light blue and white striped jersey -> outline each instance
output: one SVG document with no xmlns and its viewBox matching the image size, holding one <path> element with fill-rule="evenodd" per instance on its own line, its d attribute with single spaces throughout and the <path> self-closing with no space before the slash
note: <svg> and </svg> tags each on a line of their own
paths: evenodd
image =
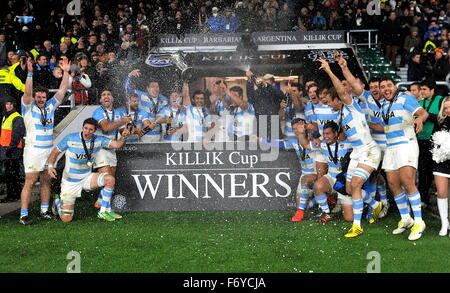
<svg viewBox="0 0 450 293">
<path fill-rule="evenodd" d="M 40 109 L 34 102 L 34 101 L 27 105 L 24 104 L 22 99 L 22 113 L 26 129 L 26 133 L 25 146 L 44 149 L 49 149 L 53 147 L 53 138 L 54 120 L 55 110 L 60 104 L 57 98 L 53 97 L 47 101 L 43 109 Z"/>
<path fill-rule="evenodd" d="M 91 168 L 87 164 L 88 160 L 81 138 L 81 132 L 67 134 L 58 144 L 57 147 L 61 152 L 65 152 L 65 166 L 62 179 L 71 182 L 80 182 L 92 172 Z M 103 136 L 98 136 L 94 134 L 94 146 L 92 152 L 92 160 L 101 148 L 107 148 L 112 140 Z M 89 152 L 92 140 L 84 141 Z"/>
<path fill-rule="evenodd" d="M 139 98 L 140 104 L 140 108 L 142 107 L 144 110 L 150 113 L 157 115 L 158 113 L 163 107 L 168 105 L 169 101 L 166 97 L 160 94 L 157 98 L 151 98 L 147 92 L 142 91 L 131 88 L 130 87 L 130 77 L 128 76 L 125 81 L 125 89 L 127 93 L 135 93 Z"/>
<path fill-rule="evenodd" d="M 114 109 L 111 111 L 106 109 L 101 106 L 94 111 L 92 116 L 99 124 L 102 120 L 106 120 L 110 122 L 115 122 L 119 121 L 124 117 L 122 112 L 118 109 Z M 119 136 L 119 128 L 109 132 L 105 131 L 104 131 L 98 127 L 97 131 L 97 135 L 101 135 L 113 140 L 113 139 L 117 139 Z"/>
<path fill-rule="evenodd" d="M 304 111 L 305 117 L 305 121 L 309 123 L 309 122 L 313 121 L 314 122 L 315 109 L 318 105 L 319 104 L 314 104 L 310 101 L 309 101 L 306 106 Z"/>
<path fill-rule="evenodd" d="M 327 157 L 328 167 L 328 174 L 334 178 L 342 171 L 342 166 L 341 161 L 344 156 L 349 152 L 353 150 L 352 144 L 347 138 L 343 141 L 338 141 L 338 144 L 334 143 L 329 145 L 330 150 L 328 149 L 327 144 L 325 140 L 323 140 L 319 147 L 316 147 L 313 142 L 310 142 L 311 148 L 314 150 L 318 149 Z M 333 161 L 333 157 L 337 158 L 337 162 Z M 336 145 L 337 147 L 337 154 L 336 151 Z"/>
<path fill-rule="evenodd" d="M 143 121 L 148 120 L 149 120 L 149 114 L 144 110 L 140 108 L 139 107 L 137 111 L 133 111 L 130 113 L 128 113 L 128 109 L 126 107 L 122 107 L 116 110 L 121 113 L 122 118 L 123 117 L 129 114 L 130 114 L 133 123 L 136 128 L 143 128 Z M 140 140 L 139 136 L 136 134 L 130 134 L 130 135 L 126 141 L 126 144 L 139 142 Z M 126 127 L 126 125 L 123 125 L 119 128 L 121 129 Z"/>
<path fill-rule="evenodd" d="M 316 174 L 316 165 L 312 157 L 312 156 L 314 152 L 313 150 L 305 149 L 302 147 L 297 138 L 295 138 L 285 142 L 288 149 L 289 148 L 294 148 L 295 151 L 299 160 L 299 162 L 301 166 L 301 175 L 304 176 L 314 174 Z"/>
<path fill-rule="evenodd" d="M 338 119 L 337 124 L 341 126 L 346 135 L 348 140 L 352 143 L 353 148 L 361 147 L 370 143 L 374 141 L 371 135 L 364 112 L 361 108 L 356 98 L 352 98 L 352 104 L 348 105 L 343 103 L 343 108 L 338 113 Z"/>
<path fill-rule="evenodd" d="M 212 118 L 208 110 L 204 108 L 200 108 L 196 107 L 191 104 L 189 107 L 186 107 L 186 122 L 188 126 L 188 141 L 193 142 L 202 141 L 204 137 L 204 134 L 212 123 Z"/>
<path fill-rule="evenodd" d="M 318 126 L 319 132 L 322 137 L 323 134 L 323 129 L 325 124 L 331 121 L 333 121 L 337 122 L 338 118 L 339 111 L 334 111 L 330 106 L 317 104 L 316 106 L 315 104 L 315 114 L 312 115 L 311 118 L 312 121 L 318 124 Z"/>
<path fill-rule="evenodd" d="M 378 101 L 374 99 L 370 93 L 370 91 L 364 90 L 363 94 L 357 98 L 361 101 L 360 105 L 366 115 L 367 122 L 377 123 L 382 125 L 381 107 L 384 102 L 383 98 Z M 376 143 L 380 146 L 387 146 L 386 138 L 386 134 L 383 132 L 381 132 L 371 129 L 370 128 L 372 136 Z"/>
<path fill-rule="evenodd" d="M 186 109 L 184 106 L 181 112 L 179 107 L 177 109 L 167 106 L 161 110 L 160 114 L 161 114 L 163 118 L 172 118 L 172 122 L 171 126 L 177 128 L 179 128 L 183 126 L 186 122 Z M 182 137 L 181 135 L 174 135 L 170 136 L 166 134 L 167 128 L 167 124 L 164 124 L 162 128 L 164 133 L 163 140 L 166 141 L 181 141 Z"/>
<path fill-rule="evenodd" d="M 284 110 L 286 112 L 285 127 L 285 131 L 284 135 L 286 140 L 292 139 L 296 139 L 296 137 L 292 127 L 292 121 L 297 118 L 305 119 L 305 108 L 301 110 L 293 108 L 293 103 L 291 103 L 291 107 L 285 107 Z"/>
<path fill-rule="evenodd" d="M 235 135 L 238 137 L 255 134 L 256 121 L 255 110 L 252 104 L 248 102 L 246 102 L 248 109 L 244 111 L 242 108 L 235 106 L 231 106 L 230 114 L 233 118 L 232 121 L 233 121 L 232 125 L 228 124 L 227 127 L 227 132 Z"/>
<path fill-rule="evenodd" d="M 387 142 L 387 146 L 389 147 L 401 144 L 405 144 L 411 141 L 416 140 L 416 136 L 414 128 L 414 113 L 422 108 L 416 100 L 415 96 L 405 94 L 402 92 L 398 94 L 398 96 L 393 98 L 392 101 L 385 101 L 382 107 L 381 116 L 382 114 L 382 125 L 384 126 Z M 388 124 L 383 120 L 389 118 Z"/>
</svg>

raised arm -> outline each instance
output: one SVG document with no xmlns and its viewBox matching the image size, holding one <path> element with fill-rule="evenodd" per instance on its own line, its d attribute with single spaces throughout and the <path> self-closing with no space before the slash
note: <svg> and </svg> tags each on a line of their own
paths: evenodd
<svg viewBox="0 0 450 293">
<path fill-rule="evenodd" d="M 28 73 L 25 86 L 25 91 L 22 99 L 23 103 L 23 104 L 28 105 L 31 103 L 33 94 L 33 69 L 34 71 L 32 60 L 30 57 L 27 60 L 27 65 Z"/>
<path fill-rule="evenodd" d="M 360 96 L 364 91 L 364 89 L 354 76 L 350 71 L 347 65 L 347 61 L 338 53 L 340 52 L 336 52 L 335 55 L 335 59 L 338 63 L 342 70 L 343 74 L 345 78 L 349 83 L 353 90 L 353 92 L 356 96 Z"/>
<path fill-rule="evenodd" d="M 347 93 L 342 83 L 341 82 L 331 70 L 329 65 L 327 61 L 321 58 L 317 59 L 321 64 L 320 68 L 319 69 L 323 70 L 327 73 L 331 80 L 338 94 L 338 95 L 342 102 L 348 105 L 352 104 L 353 101 L 351 96 Z"/>
<path fill-rule="evenodd" d="M 187 82 L 184 82 L 183 85 L 182 93 L 183 99 L 183 105 L 186 107 L 190 106 L 191 104 L 189 89 L 189 86 Z"/>
<path fill-rule="evenodd" d="M 135 92 L 135 89 L 134 89 L 130 87 L 131 77 L 139 77 L 140 75 L 140 71 L 139 69 L 135 69 L 130 72 L 125 80 L 124 84 L 125 90 L 127 93 L 130 92 Z"/>
<path fill-rule="evenodd" d="M 310 142 L 307 137 L 306 125 L 300 125 L 298 129 L 298 132 L 296 132 L 296 135 L 300 143 L 304 149 L 312 150 L 311 146 Z"/>
<path fill-rule="evenodd" d="M 70 66 L 71 64 L 69 60 L 65 57 L 63 57 L 63 59 L 61 67 L 63 71 L 63 77 L 59 88 L 55 95 L 54 95 L 57 100 L 61 103 L 62 103 L 65 96 L 67 92 L 69 85 L 69 76 Z"/>
</svg>

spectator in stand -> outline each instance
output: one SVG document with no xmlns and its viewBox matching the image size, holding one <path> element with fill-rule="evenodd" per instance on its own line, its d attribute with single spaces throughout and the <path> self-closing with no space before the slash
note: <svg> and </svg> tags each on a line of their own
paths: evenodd
<svg viewBox="0 0 450 293">
<path fill-rule="evenodd" d="M 40 51 L 40 55 L 44 55 L 46 56 L 49 61 L 53 55 L 57 55 L 57 50 L 55 46 L 54 46 L 50 40 L 45 40 L 43 43 L 43 47 Z"/>
<path fill-rule="evenodd" d="M 75 104 L 78 105 L 82 104 L 83 106 L 88 104 L 88 90 L 92 85 L 91 81 L 89 77 L 85 72 L 81 71 L 80 67 L 75 64 L 71 64 L 71 72 L 69 78 L 69 89 L 74 91 L 75 99 Z"/>
<path fill-rule="evenodd" d="M 183 36 L 183 38 L 185 34 L 189 32 L 189 25 L 190 24 L 186 23 L 186 20 L 183 16 L 181 11 L 177 11 L 175 14 L 174 18 L 171 18 L 168 22 L 168 33 L 177 35 L 178 39 L 179 38 Z"/>
<path fill-rule="evenodd" d="M 57 55 L 58 60 L 61 56 L 64 56 L 67 57 L 70 61 L 73 57 L 73 52 L 69 50 L 69 49 L 65 43 L 60 43 L 59 48 Z"/>
<path fill-rule="evenodd" d="M 4 33 L 0 33 L 0 64 L 6 64 L 7 60 L 7 48 L 8 50 L 6 43 L 6 37 Z"/>
<path fill-rule="evenodd" d="M 422 65 L 420 61 L 421 55 L 420 53 L 416 53 L 412 55 L 408 64 L 407 79 L 407 81 L 419 81 L 423 79 L 424 75 L 424 69 L 422 68 L 423 64 Z"/>
<path fill-rule="evenodd" d="M 237 18 L 233 13 L 231 9 L 226 9 L 225 12 L 225 14 L 223 18 L 222 25 L 220 31 L 226 33 L 231 33 L 236 32 L 239 27 L 239 22 Z"/>
<path fill-rule="evenodd" d="M 62 80 L 63 73 L 61 68 L 58 66 L 57 66 L 53 68 L 52 73 L 52 77 L 48 85 L 49 89 L 58 89 Z"/>
<path fill-rule="evenodd" d="M 444 56 L 444 52 L 445 51 L 440 48 L 436 48 L 435 51 L 434 59 L 433 68 L 432 72 L 433 74 L 432 78 L 436 81 L 444 81 L 446 77 L 449 72 L 449 62 L 448 55 Z"/>
<path fill-rule="evenodd" d="M 397 14 L 395 12 L 391 12 L 388 19 L 385 20 L 382 27 L 383 38 L 383 42 L 385 46 L 385 58 L 390 61 L 391 67 L 397 68 L 396 59 L 397 55 L 397 51 L 398 51 L 400 47 L 400 42 L 399 44 L 401 33 L 400 23 L 397 18 Z"/>
<path fill-rule="evenodd" d="M 35 65 L 34 76 L 34 81 L 39 84 L 42 85 L 46 85 L 51 81 L 52 77 L 52 73 L 48 65 L 48 61 L 46 56 L 44 55 L 39 55 L 37 59 L 37 61 Z"/>
<path fill-rule="evenodd" d="M 196 21 L 197 25 L 197 32 L 203 32 L 207 31 L 208 26 L 208 16 L 206 12 L 206 8 L 205 6 L 201 6 L 198 13 Z"/>
<path fill-rule="evenodd" d="M 223 25 L 223 17 L 219 14 L 219 10 L 217 7 L 213 7 L 211 11 L 212 11 L 212 16 L 208 18 L 208 21 L 209 31 L 214 32 L 220 32 Z"/>
<path fill-rule="evenodd" d="M 327 26 L 325 18 L 322 14 L 321 11 L 317 10 L 316 13 L 317 14 L 313 17 L 312 26 L 313 30 L 326 30 Z"/>
<path fill-rule="evenodd" d="M 281 8 L 278 12 L 277 17 L 277 27 L 279 31 L 291 31 L 293 27 L 293 22 L 295 18 L 295 15 L 292 9 L 290 9 L 287 3 L 283 3 Z"/>
<path fill-rule="evenodd" d="M 332 10 L 328 21 L 329 25 L 329 27 L 335 30 L 339 30 L 343 29 L 343 20 L 342 16 L 338 14 L 337 10 Z"/>
<path fill-rule="evenodd" d="M 407 60 L 412 56 L 413 52 L 419 52 L 422 47 L 422 41 L 418 34 L 418 28 L 416 27 L 411 27 L 410 31 L 410 35 L 408 35 L 405 39 L 403 46 L 403 51 L 402 58 L 403 63 L 406 63 L 403 60 Z"/>
<path fill-rule="evenodd" d="M 274 8 L 268 8 L 262 16 L 262 29 L 265 31 L 270 31 L 277 30 L 277 24 L 276 11 L 278 11 Z"/>
</svg>

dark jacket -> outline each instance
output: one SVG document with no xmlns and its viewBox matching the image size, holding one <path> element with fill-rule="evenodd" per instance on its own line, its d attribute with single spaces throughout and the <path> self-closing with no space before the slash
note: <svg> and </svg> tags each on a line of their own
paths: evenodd
<svg viewBox="0 0 450 293">
<path fill-rule="evenodd" d="M 13 119 L 12 133 L 11 142 L 9 147 L 4 147 L 0 146 L 0 160 L 11 159 L 19 159 L 22 155 L 22 149 L 16 148 L 25 135 L 25 127 L 23 117 L 19 116 Z M 15 112 L 17 111 L 15 110 L 5 113 L 5 119 Z M 24 145 L 24 142 L 21 143 Z"/>
</svg>

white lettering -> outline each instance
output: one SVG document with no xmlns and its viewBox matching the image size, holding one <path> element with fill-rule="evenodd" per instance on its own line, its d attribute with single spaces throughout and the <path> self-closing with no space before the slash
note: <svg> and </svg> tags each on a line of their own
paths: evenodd
<svg viewBox="0 0 450 293">
<path fill-rule="evenodd" d="M 259 197 L 258 194 L 258 189 L 262 191 L 266 197 L 273 197 L 267 190 L 265 187 L 266 184 L 269 183 L 269 177 L 267 174 L 261 173 L 251 173 L 252 178 L 253 192 L 251 197 Z M 258 183 L 258 177 L 263 177 L 264 181 L 262 183 Z"/>
<path fill-rule="evenodd" d="M 283 172 L 279 172 L 275 177 L 276 184 L 277 183 L 285 189 L 286 189 L 286 192 L 283 196 L 281 193 L 280 195 L 276 189 L 275 192 L 276 197 L 286 197 L 290 195 L 292 190 L 289 184 L 281 180 L 280 177 L 281 175 L 285 175 L 290 181 L 290 173 Z"/>
<path fill-rule="evenodd" d="M 243 198 L 248 197 L 249 191 L 246 192 L 248 193 L 242 194 L 236 194 L 236 187 L 243 187 L 245 190 L 246 184 L 247 174 L 245 173 L 236 173 L 232 174 L 228 174 L 230 175 L 231 182 L 230 187 L 231 185 L 230 198 Z M 244 181 L 240 183 L 236 183 L 236 177 L 239 176 L 244 176 L 245 180 Z"/>
<path fill-rule="evenodd" d="M 138 188 L 139 193 L 142 199 L 144 198 L 147 187 L 149 188 L 153 199 L 155 199 L 156 193 L 158 190 L 161 180 L 161 178 L 165 175 L 160 175 L 162 174 L 158 175 L 158 181 L 155 189 L 150 179 L 150 177 L 153 175 L 143 175 L 146 181 L 145 187 L 143 189 L 142 187 L 139 178 L 140 175 L 132 175 L 136 183 L 136 185 Z"/>
</svg>

